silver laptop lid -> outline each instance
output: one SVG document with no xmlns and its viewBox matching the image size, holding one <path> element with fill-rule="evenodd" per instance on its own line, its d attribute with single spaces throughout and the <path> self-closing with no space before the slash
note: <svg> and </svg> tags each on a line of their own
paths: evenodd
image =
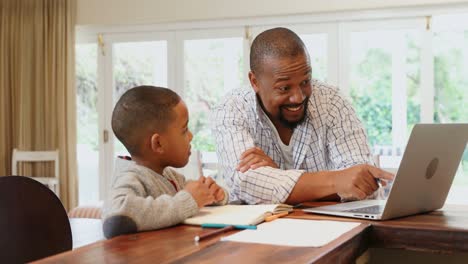
<svg viewBox="0 0 468 264">
<path fill-rule="evenodd" d="M 417 124 L 413 129 L 390 193 L 381 219 L 386 219 L 391 218 L 435 210 L 442 207 L 445 202 L 468 140 L 468 124 Z"/>
</svg>

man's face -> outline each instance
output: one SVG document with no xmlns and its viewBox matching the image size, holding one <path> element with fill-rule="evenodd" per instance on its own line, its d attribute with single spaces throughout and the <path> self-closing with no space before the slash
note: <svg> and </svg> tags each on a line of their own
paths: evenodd
<svg viewBox="0 0 468 264">
<path fill-rule="evenodd" d="M 308 101 L 311 94 L 311 68 L 308 56 L 307 54 L 299 54 L 298 56 L 290 58 L 267 57 L 263 62 L 261 72 L 257 73 L 250 72 L 249 77 L 251 84 L 258 96 L 260 100 L 264 110 L 275 125 L 280 124 L 286 127 L 295 128 L 298 124 L 304 120 Z"/>
</svg>

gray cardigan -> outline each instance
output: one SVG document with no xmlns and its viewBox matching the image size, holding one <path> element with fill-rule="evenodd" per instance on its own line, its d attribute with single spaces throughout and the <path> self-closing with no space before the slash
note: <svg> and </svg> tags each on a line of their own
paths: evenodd
<svg viewBox="0 0 468 264">
<path fill-rule="evenodd" d="M 116 163 L 116 171 L 108 198 L 105 200 L 102 214 L 104 235 L 108 238 L 123 234 L 163 228 L 175 225 L 180 223 L 187 218 L 196 214 L 199 210 L 197 204 L 192 195 L 183 189 L 186 183 L 184 176 L 170 168 L 166 168 L 161 175 L 148 168 L 138 165 L 132 161 L 118 159 Z M 227 204 L 228 194 L 225 192 L 225 199 L 218 204 Z"/>
</svg>

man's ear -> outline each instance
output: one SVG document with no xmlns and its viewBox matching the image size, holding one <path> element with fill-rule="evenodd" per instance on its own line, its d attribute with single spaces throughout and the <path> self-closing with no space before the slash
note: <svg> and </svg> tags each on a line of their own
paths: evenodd
<svg viewBox="0 0 468 264">
<path fill-rule="evenodd" d="M 157 133 L 154 133 L 151 137 L 151 147 L 152 151 L 156 153 L 161 154 L 164 152 L 161 135 Z"/>
<path fill-rule="evenodd" d="M 256 94 L 257 93 L 259 92 L 258 81 L 258 80 L 255 75 L 252 71 L 249 71 L 248 75 L 250 83 Z"/>
</svg>

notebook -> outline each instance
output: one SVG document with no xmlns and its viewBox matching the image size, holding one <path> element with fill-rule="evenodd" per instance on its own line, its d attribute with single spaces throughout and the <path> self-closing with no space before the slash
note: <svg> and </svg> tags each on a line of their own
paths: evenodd
<svg viewBox="0 0 468 264">
<path fill-rule="evenodd" d="M 192 225 L 200 225 L 206 223 L 211 223 L 231 225 L 256 225 L 264 221 L 265 217 L 274 214 L 285 212 L 290 212 L 294 209 L 292 206 L 284 204 L 264 204 L 260 205 L 236 205 L 214 206 L 203 207 L 198 214 L 190 218 L 187 219 L 182 223 Z"/>
</svg>

